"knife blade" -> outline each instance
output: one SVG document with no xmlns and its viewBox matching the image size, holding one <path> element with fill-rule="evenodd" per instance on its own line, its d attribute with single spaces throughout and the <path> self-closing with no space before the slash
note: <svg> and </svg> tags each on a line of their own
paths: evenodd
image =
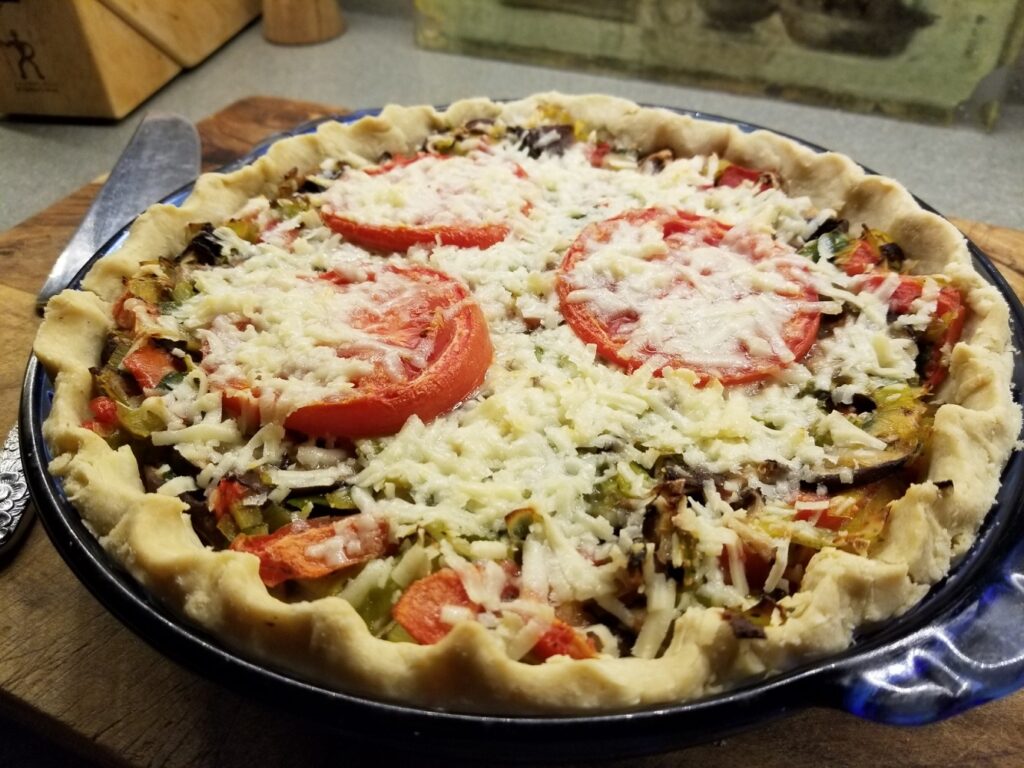
<svg viewBox="0 0 1024 768">
<path fill-rule="evenodd" d="M 37 298 L 37 311 L 41 312 L 48 299 L 66 287 L 81 268 L 119 229 L 149 206 L 195 179 L 200 167 L 200 141 L 194 125 L 184 117 L 173 113 L 151 112 L 144 117 L 86 214 L 81 224 L 57 260 Z"/>
<path fill-rule="evenodd" d="M 41 311 L 48 299 L 67 286 L 82 267 L 117 231 L 151 204 L 164 198 L 196 178 L 200 170 L 200 141 L 194 125 L 184 117 L 171 113 L 151 112 L 144 117 L 73 236 L 56 261 L 37 299 L 37 311 Z M 16 424 L 10 431 L 0 451 L 0 564 L 15 551 L 34 518 L 19 448 L 19 432 Z"/>
</svg>

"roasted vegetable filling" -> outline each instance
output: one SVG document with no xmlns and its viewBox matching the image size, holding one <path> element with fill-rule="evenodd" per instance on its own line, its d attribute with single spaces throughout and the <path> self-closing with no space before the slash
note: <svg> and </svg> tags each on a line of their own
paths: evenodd
<svg viewBox="0 0 1024 768">
<path fill-rule="evenodd" d="M 716 607 L 737 636 L 754 642 L 785 617 L 810 561 L 828 547 L 867 556 L 884 536 L 891 506 L 918 478 L 934 409 L 968 313 L 964 297 L 946 277 L 915 274 L 915 264 L 887 234 L 786 194 L 787 181 L 773 169 L 746 168 L 714 156 L 680 157 L 667 148 L 641 152 L 553 113 L 545 124 L 518 126 L 481 120 L 430 137 L 418 152 L 359 167 L 335 160 L 289 178 L 224 221 L 192 223 L 179 254 L 152 260 L 125 282 L 82 425 L 135 453 L 149 491 L 180 497 L 206 546 L 254 555 L 267 590 L 286 602 L 339 595 L 349 601 L 374 635 L 396 642 L 437 643 L 462 621 L 480 624 L 516 659 L 537 664 L 551 657 L 659 656 L 671 640 L 673 622 L 691 607 Z"/>
</svg>

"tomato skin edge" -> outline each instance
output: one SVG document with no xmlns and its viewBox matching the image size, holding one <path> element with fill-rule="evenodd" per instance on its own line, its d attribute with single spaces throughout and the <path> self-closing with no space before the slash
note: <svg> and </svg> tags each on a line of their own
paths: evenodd
<svg viewBox="0 0 1024 768">
<path fill-rule="evenodd" d="M 349 241 L 366 248 L 386 252 L 404 252 L 416 245 L 433 245 L 437 243 L 465 248 L 487 248 L 505 239 L 510 233 L 509 227 L 503 224 L 457 225 L 430 225 L 422 226 L 366 224 L 330 211 L 324 211 L 321 216 L 328 227 Z"/>
</svg>

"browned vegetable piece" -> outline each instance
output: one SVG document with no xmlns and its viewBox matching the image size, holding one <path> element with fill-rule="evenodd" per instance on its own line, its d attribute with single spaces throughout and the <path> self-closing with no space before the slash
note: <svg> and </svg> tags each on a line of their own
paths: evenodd
<svg viewBox="0 0 1024 768">
<path fill-rule="evenodd" d="M 738 639 L 766 639 L 765 628 L 769 626 L 774 613 L 777 609 L 784 621 L 786 611 L 771 598 L 764 595 L 756 604 L 739 612 L 728 610 L 723 613 L 723 619 L 729 622 L 731 628 Z"/>
<path fill-rule="evenodd" d="M 845 484 L 858 484 L 871 482 L 897 470 L 915 458 L 922 452 L 930 431 L 931 416 L 924 400 L 925 391 L 921 388 L 897 385 L 880 388 L 872 397 L 874 407 L 861 413 L 847 414 L 846 418 L 870 435 L 886 443 L 885 449 L 848 449 L 836 455 L 833 465 L 804 479 L 810 482 L 822 483 L 833 487 L 844 484 L 843 478 L 851 474 Z"/>
<path fill-rule="evenodd" d="M 576 141 L 574 125 L 565 125 L 545 125 L 523 130 L 517 147 L 520 151 L 525 151 L 530 158 L 536 159 L 545 154 L 560 156 Z"/>
<path fill-rule="evenodd" d="M 760 510 L 750 513 L 746 522 L 775 538 L 789 538 L 793 546 L 819 550 L 826 547 L 834 547 L 858 554 L 865 554 L 883 531 L 888 517 L 890 504 L 905 493 L 908 481 L 905 473 L 900 472 L 873 483 L 866 484 L 820 499 L 828 502 L 828 508 L 818 511 L 812 511 L 799 505 L 807 500 L 808 494 L 801 494 L 794 502 L 794 511 L 791 519 L 780 518 Z"/>
<path fill-rule="evenodd" d="M 188 225 L 188 231 L 192 238 L 180 257 L 181 260 L 194 259 L 200 265 L 213 265 L 223 263 L 223 251 L 222 244 L 213 234 L 213 224 L 208 223 L 193 223 Z"/>
<path fill-rule="evenodd" d="M 137 274 L 129 279 L 125 285 L 127 292 L 151 305 L 156 305 L 168 299 L 173 287 L 166 276 L 155 273 L 147 273 L 143 274 Z"/>
<path fill-rule="evenodd" d="M 890 504 L 904 494 L 907 485 L 905 476 L 897 474 L 880 481 L 848 491 L 833 498 L 833 507 L 839 512 L 848 512 L 848 521 L 840 528 L 834 545 L 842 549 L 858 554 L 865 554 L 877 538 L 882 534 L 888 517 Z M 845 501 L 850 506 L 845 511 L 840 505 Z"/>
<path fill-rule="evenodd" d="M 675 160 L 675 155 L 671 149 L 665 148 L 649 154 L 643 157 L 639 162 L 640 167 L 642 171 L 653 174 L 660 173 L 667 165 Z"/>
<path fill-rule="evenodd" d="M 505 516 L 506 527 L 510 538 L 517 541 L 525 539 L 529 533 L 529 530 L 532 524 L 542 521 L 537 512 L 532 507 L 524 507 L 512 511 Z"/>
</svg>

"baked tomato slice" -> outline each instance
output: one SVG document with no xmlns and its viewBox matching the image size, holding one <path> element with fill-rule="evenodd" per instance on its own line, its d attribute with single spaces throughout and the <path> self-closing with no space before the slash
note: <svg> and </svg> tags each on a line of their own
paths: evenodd
<svg viewBox="0 0 1024 768">
<path fill-rule="evenodd" d="M 173 357 L 168 351 L 147 340 L 127 355 L 122 362 L 123 367 L 130 373 L 144 390 L 149 390 L 155 388 L 169 375 L 178 372 Z"/>
<path fill-rule="evenodd" d="M 403 252 L 415 245 L 426 245 L 439 244 L 467 248 L 471 247 L 486 248 L 504 240 L 509 234 L 509 227 L 502 224 L 412 225 L 391 225 L 364 223 L 352 218 L 325 211 L 321 215 L 326 225 L 349 241 L 367 249 L 389 252 Z"/>
<path fill-rule="evenodd" d="M 562 315 L 582 341 L 594 344 L 599 355 L 631 372 L 648 363 L 658 375 L 668 368 L 693 369 L 703 380 L 716 379 L 725 384 L 740 384 L 768 378 L 803 357 L 815 341 L 820 321 L 817 295 L 808 272 L 790 249 L 767 236 L 734 229 L 716 220 L 684 212 L 657 208 L 631 211 L 585 228 L 565 254 L 556 282 Z"/>
<path fill-rule="evenodd" d="M 967 308 L 962 295 L 957 289 L 948 286 L 942 288 L 937 299 L 936 312 L 925 334 L 925 348 L 921 362 L 922 372 L 922 383 L 933 391 L 944 381 L 948 372 L 948 356 L 954 345 L 960 340 L 967 319 Z"/>
<path fill-rule="evenodd" d="M 830 498 L 826 496 L 804 492 L 798 492 L 794 506 L 795 510 L 794 520 L 810 522 L 816 527 L 836 532 L 850 519 L 846 516 L 835 514 L 832 507 Z"/>
<path fill-rule="evenodd" d="M 882 260 L 881 253 L 875 244 L 867 239 L 862 238 L 857 240 L 849 247 L 848 252 L 836 255 L 835 260 L 847 275 L 854 276 L 866 273 L 874 269 Z"/>
<path fill-rule="evenodd" d="M 362 169 L 366 175 L 373 176 L 382 175 L 396 169 L 411 165 L 427 157 L 433 157 L 439 160 L 445 159 L 449 156 L 443 155 L 432 155 L 426 152 L 419 152 L 409 155 L 398 155 L 372 166 Z"/>
<path fill-rule="evenodd" d="M 393 618 L 413 639 L 422 644 L 434 644 L 444 638 L 452 630 L 452 625 L 445 620 L 445 609 L 453 608 L 467 611 L 474 617 L 483 609 L 471 600 L 458 574 L 452 568 L 444 568 L 410 584 L 392 609 Z M 565 655 L 575 659 L 593 658 L 597 655 L 594 645 L 585 635 L 561 619 L 555 618 L 551 625 L 543 632 L 530 652 L 537 660 L 543 660 L 555 655 Z"/>
<path fill-rule="evenodd" d="M 737 551 L 738 555 L 739 565 L 743 570 L 743 575 L 750 593 L 755 594 L 762 591 L 773 566 L 774 558 L 765 554 L 745 542 L 741 542 Z M 731 585 L 738 581 L 738 574 L 732 573 L 732 561 L 727 550 L 724 547 L 722 552 L 719 556 L 719 566 L 722 571 L 725 583 Z"/>
<path fill-rule="evenodd" d="M 715 177 L 715 187 L 738 187 L 746 183 L 756 184 L 760 192 L 778 185 L 774 174 L 742 166 L 726 161 L 722 161 Z"/>
<path fill-rule="evenodd" d="M 225 414 L 235 419 L 239 427 L 247 433 L 257 428 L 260 424 L 259 395 L 259 389 L 247 387 L 244 382 L 238 382 L 233 386 L 221 391 L 223 409 Z"/>
<path fill-rule="evenodd" d="M 103 437 L 109 437 L 113 435 L 119 425 L 116 403 L 112 398 L 102 395 L 91 399 L 88 405 L 93 417 L 82 422 L 81 426 L 91 430 Z"/>
<path fill-rule="evenodd" d="M 352 172 L 343 188 L 332 190 L 320 215 L 324 223 L 348 241 L 373 251 L 404 252 L 416 245 L 446 245 L 464 248 L 487 248 L 503 240 L 510 234 L 509 217 L 528 209 L 524 194 L 525 171 L 519 164 L 484 154 L 465 156 L 421 153 L 393 158 L 376 166 Z"/>
<path fill-rule="evenodd" d="M 531 654 L 542 660 L 558 655 L 564 655 L 574 659 L 585 659 L 597 657 L 597 651 L 592 641 L 583 633 L 563 620 L 556 618 L 549 628 L 543 633 L 531 650 Z"/>
<path fill-rule="evenodd" d="M 223 478 L 219 482 L 212 496 L 212 507 L 215 517 L 218 521 L 231 513 L 231 508 L 242 502 L 250 493 L 249 489 L 239 481 L 229 478 Z"/>
<path fill-rule="evenodd" d="M 337 356 L 362 360 L 371 371 L 353 382 L 353 390 L 294 409 L 285 419 L 285 427 L 315 437 L 359 438 L 394 434 L 414 415 L 426 422 L 456 406 L 480 386 L 494 354 L 484 315 L 464 285 L 441 272 L 425 267 L 385 266 L 365 274 L 365 279 L 354 281 L 335 272 L 325 273 L 318 279 L 333 283 L 335 290 L 350 295 L 354 308 L 343 321 L 364 338 L 361 344 L 337 349 Z"/>
<path fill-rule="evenodd" d="M 249 536 L 240 534 L 231 543 L 231 550 L 255 554 L 260 560 L 259 576 L 269 588 L 292 579 L 315 579 L 378 557 L 387 552 L 389 527 L 385 521 L 366 514 L 357 514 L 346 517 L 328 517 L 294 521 L 270 534 Z"/>
<path fill-rule="evenodd" d="M 953 347 L 961 338 L 968 314 L 966 303 L 961 292 L 953 286 L 943 286 L 937 291 L 935 311 L 920 340 L 920 351 L 918 369 L 922 384 L 933 391 L 944 381 L 948 373 L 948 356 Z M 925 294 L 925 277 L 913 275 L 899 275 L 899 280 L 888 299 L 889 311 L 897 316 L 912 313 L 914 303 Z M 877 290 L 893 273 L 883 272 L 869 275 L 862 285 L 865 290 Z"/>
<path fill-rule="evenodd" d="M 433 644 L 443 639 L 453 627 L 443 619 L 445 608 L 450 607 L 469 610 L 474 616 L 481 608 L 471 601 L 457 573 L 448 567 L 418 580 L 409 585 L 392 609 L 392 614 L 396 622 L 404 628 L 414 640 L 422 644 Z"/>
</svg>

